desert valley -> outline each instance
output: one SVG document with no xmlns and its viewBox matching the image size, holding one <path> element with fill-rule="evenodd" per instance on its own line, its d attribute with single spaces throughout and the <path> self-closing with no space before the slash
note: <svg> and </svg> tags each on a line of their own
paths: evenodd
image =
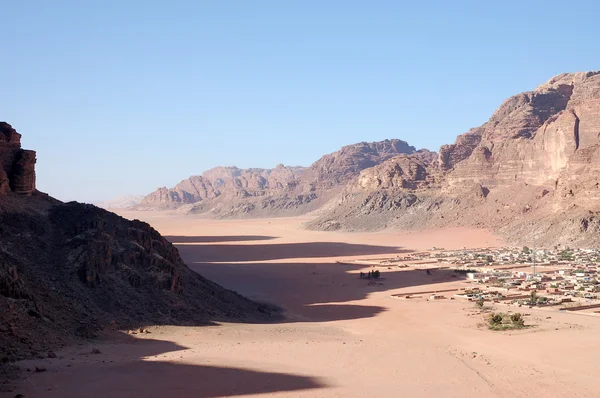
<svg viewBox="0 0 600 398">
<path fill-rule="evenodd" d="M 219 167 L 143 196 L 105 202 L 110 211 L 89 204 L 61 202 L 36 189 L 35 151 L 21 149 L 21 135 L 8 123 L 0 123 L 0 340 L 1 374 L 0 397 L 214 397 L 237 396 L 326 397 L 598 397 L 600 310 L 600 192 L 598 174 L 600 150 L 600 71 L 558 75 L 534 90 L 507 99 L 485 124 L 459 136 L 454 144 L 442 146 L 438 152 L 415 148 L 398 139 L 348 145 L 306 167 L 277 166 L 271 170 Z"/>
</svg>

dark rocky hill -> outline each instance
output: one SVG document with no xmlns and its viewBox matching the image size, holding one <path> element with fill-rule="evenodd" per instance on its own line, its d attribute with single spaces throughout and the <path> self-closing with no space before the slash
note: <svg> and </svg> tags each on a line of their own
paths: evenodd
<svg viewBox="0 0 600 398">
<path fill-rule="evenodd" d="M 149 225 L 140 221 L 130 221 L 97 207 L 73 202 L 64 204 L 35 189 L 35 152 L 20 149 L 19 136 L 8 124 L 0 124 L 0 158 L 3 162 L 0 175 L 6 182 L 0 198 L 0 360 L 4 362 L 37 354 L 52 347 L 70 342 L 74 339 L 91 337 L 104 328 L 126 328 L 152 324 L 178 324 L 197 325 L 226 320 L 264 322 L 276 319 L 279 313 L 275 308 L 253 302 L 206 279 L 189 269 L 181 259 L 176 248 Z"/>
</svg>

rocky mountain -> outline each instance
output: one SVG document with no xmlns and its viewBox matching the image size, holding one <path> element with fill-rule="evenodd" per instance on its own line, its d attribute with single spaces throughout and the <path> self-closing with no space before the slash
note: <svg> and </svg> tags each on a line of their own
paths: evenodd
<svg viewBox="0 0 600 398">
<path fill-rule="evenodd" d="M 559 75 L 531 91 L 507 99 L 485 124 L 458 137 L 454 144 L 442 146 L 436 160 L 431 156 L 425 159 L 415 154 L 393 158 L 376 167 L 362 171 L 358 180 L 349 185 L 311 226 L 320 229 L 377 229 L 387 227 L 418 228 L 451 225 L 460 225 L 486 227 L 498 231 L 514 242 L 532 240 L 534 235 L 541 244 L 566 244 L 595 245 L 600 243 L 600 111 L 600 71 Z"/>
<path fill-rule="evenodd" d="M 0 123 L 0 149 L 2 188 L 0 198 L 0 363 L 41 353 L 52 347 L 90 336 L 105 328 L 126 328 L 149 324 L 205 324 L 221 320 L 252 321 L 268 321 L 277 318 L 277 311 L 269 306 L 255 303 L 206 279 L 189 269 L 181 259 L 176 248 L 149 225 L 140 221 L 130 221 L 95 206 L 76 203 L 62 203 L 35 189 L 35 152 L 20 149 L 20 136 L 9 124 Z"/>
<path fill-rule="evenodd" d="M 324 156 L 307 168 L 278 165 L 273 169 L 239 169 L 235 167 L 217 167 L 207 171 L 199 176 L 193 176 L 181 182 L 171 189 L 163 187 L 145 197 L 136 209 L 178 208 L 181 212 L 202 213 L 208 212 L 219 217 L 242 216 L 264 216 L 301 214 L 317 209 L 338 193 L 349 182 L 356 178 L 361 171 L 400 154 L 407 154 L 415 152 L 415 148 L 400 140 L 387 140 L 373 143 L 361 143 L 345 146 L 338 151 Z"/>
</svg>

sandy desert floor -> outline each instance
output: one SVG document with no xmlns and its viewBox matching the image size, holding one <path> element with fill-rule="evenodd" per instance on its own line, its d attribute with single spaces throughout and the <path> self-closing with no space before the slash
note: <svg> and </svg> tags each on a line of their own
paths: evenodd
<svg viewBox="0 0 600 398">
<path fill-rule="evenodd" d="M 600 317 L 525 309 L 529 329 L 509 332 L 492 332 L 481 326 L 483 317 L 472 303 L 456 300 L 426 301 L 426 297 L 404 300 L 392 297 L 395 293 L 445 289 L 465 285 L 449 272 L 435 270 L 431 276 L 419 269 L 380 268 L 383 279 L 372 285 L 356 275 L 370 268 L 339 264 L 335 260 L 382 258 L 435 247 L 453 248 L 501 245 L 501 241 L 486 232 L 455 229 L 415 232 L 345 233 L 303 231 L 304 218 L 232 221 L 218 221 L 154 213 L 123 213 L 124 217 L 145 219 L 177 245 L 187 265 L 209 278 L 254 299 L 273 303 L 285 308 L 287 319 L 275 324 L 224 324 L 202 327 L 151 326 L 149 334 L 121 334 L 94 344 L 71 347 L 58 353 L 58 358 L 21 362 L 22 368 L 46 367 L 46 373 L 29 372 L 16 391 L 0 397 L 14 397 L 16 392 L 28 397 L 223 397 L 228 396 L 331 397 L 600 397 Z M 90 354 L 94 347 L 101 353 Z"/>
</svg>

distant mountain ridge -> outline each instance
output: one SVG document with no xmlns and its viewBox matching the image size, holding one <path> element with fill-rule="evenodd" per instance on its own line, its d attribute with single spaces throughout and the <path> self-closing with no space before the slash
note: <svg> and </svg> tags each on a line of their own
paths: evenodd
<svg viewBox="0 0 600 398">
<path fill-rule="evenodd" d="M 324 156 L 307 168 L 285 166 L 281 164 L 272 169 L 240 169 L 236 167 L 217 167 L 209 170 L 198 176 L 194 176 L 182 181 L 171 189 L 163 187 L 148 195 L 135 207 L 139 209 L 179 209 L 184 212 L 200 213 L 209 212 L 221 217 L 236 216 L 288 215 L 305 213 L 321 206 L 363 170 L 399 154 L 415 152 L 415 148 L 400 140 L 386 140 L 374 143 L 361 143 L 345 146 L 338 151 Z"/>
</svg>

